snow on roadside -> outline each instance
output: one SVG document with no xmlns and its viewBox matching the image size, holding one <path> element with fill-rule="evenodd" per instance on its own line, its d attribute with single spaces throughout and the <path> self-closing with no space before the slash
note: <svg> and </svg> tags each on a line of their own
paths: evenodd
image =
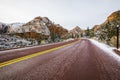
<svg viewBox="0 0 120 80">
<path fill-rule="evenodd" d="M 120 51 L 120 47 L 118 50 Z"/>
<path fill-rule="evenodd" d="M 89 39 L 92 43 L 100 48 L 111 56 L 113 57 L 120 62 L 120 56 L 116 54 L 113 50 L 113 48 L 105 44 L 104 44 L 92 39 Z M 115 49 L 115 48 L 114 47 L 114 49 Z"/>
</svg>

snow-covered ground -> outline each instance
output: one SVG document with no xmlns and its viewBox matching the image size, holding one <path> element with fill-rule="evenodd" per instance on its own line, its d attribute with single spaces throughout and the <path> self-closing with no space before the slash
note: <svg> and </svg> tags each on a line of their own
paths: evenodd
<svg viewBox="0 0 120 80">
<path fill-rule="evenodd" d="M 75 39 L 72 38 L 68 38 L 70 39 L 64 40 L 65 42 L 70 41 Z"/>
<path fill-rule="evenodd" d="M 23 25 L 25 23 L 10 23 L 12 24 L 7 24 L 14 29 L 19 27 Z"/>
<path fill-rule="evenodd" d="M 92 43 L 100 48 L 107 53 L 108 53 L 109 56 L 114 57 L 114 59 L 118 60 L 119 62 L 120 60 L 120 56 L 116 54 L 116 53 L 112 50 L 116 48 L 112 47 L 111 47 L 105 44 L 104 44 L 92 39 L 89 39 Z"/>
<path fill-rule="evenodd" d="M 64 43 L 64 41 L 62 42 L 52 43 L 43 45 L 39 45 L 27 47 L 14 49 L 2 51 L 0 51 L 0 54 L 6 54 L 12 52 L 24 50 L 28 49 L 32 49 L 40 47 L 43 47 L 51 45 L 55 45 L 59 44 Z M 65 42 L 66 42 L 66 41 L 65 40 Z"/>
<path fill-rule="evenodd" d="M 36 41 L 35 40 L 33 41 L 32 42 L 25 39 L 23 39 L 19 37 L 14 35 L 15 36 L 4 35 L 0 35 L 0 50 L 2 50 L 14 48 L 24 47 L 29 46 L 37 45 Z"/>
</svg>

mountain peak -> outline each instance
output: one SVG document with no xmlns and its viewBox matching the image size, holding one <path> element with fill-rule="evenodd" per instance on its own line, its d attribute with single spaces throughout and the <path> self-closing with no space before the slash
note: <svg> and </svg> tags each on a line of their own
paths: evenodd
<svg viewBox="0 0 120 80">
<path fill-rule="evenodd" d="M 35 16 L 34 21 L 41 21 L 42 19 L 42 17 L 40 16 L 36 17 Z"/>
<path fill-rule="evenodd" d="M 119 10 L 115 12 L 114 12 L 109 16 L 107 18 L 108 21 L 120 20 L 120 10 Z"/>
<path fill-rule="evenodd" d="M 39 17 L 35 17 L 33 20 L 33 22 L 41 22 L 41 21 L 45 23 L 46 24 L 50 23 L 51 24 L 53 22 L 49 20 L 48 17 L 44 17 L 38 16 Z"/>
<path fill-rule="evenodd" d="M 77 26 L 73 29 L 77 29 L 76 30 L 78 29 L 80 30 L 82 29 L 78 26 Z"/>
<path fill-rule="evenodd" d="M 82 29 L 78 26 L 77 26 L 71 30 L 70 29 L 70 33 L 77 34 L 82 32 Z"/>
</svg>

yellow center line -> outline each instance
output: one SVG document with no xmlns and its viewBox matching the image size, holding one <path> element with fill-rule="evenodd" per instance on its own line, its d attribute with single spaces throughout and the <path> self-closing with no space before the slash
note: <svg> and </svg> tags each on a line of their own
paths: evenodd
<svg viewBox="0 0 120 80">
<path fill-rule="evenodd" d="M 0 67 L 8 66 L 8 65 L 18 62 L 28 59 L 34 57 L 41 55 L 46 53 L 51 52 L 64 47 L 74 43 L 76 42 L 72 42 L 72 43 L 61 46 L 47 50 L 39 52 L 25 56 L 18 58 L 14 59 L 4 62 L 0 63 Z"/>
</svg>

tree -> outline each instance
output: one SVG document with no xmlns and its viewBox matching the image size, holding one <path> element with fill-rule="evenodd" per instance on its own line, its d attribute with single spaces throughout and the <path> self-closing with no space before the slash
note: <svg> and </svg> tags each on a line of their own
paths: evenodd
<svg viewBox="0 0 120 80">
<path fill-rule="evenodd" d="M 111 23 L 109 22 L 104 26 L 103 27 L 101 30 L 101 31 L 100 35 L 99 33 L 100 37 L 101 40 L 105 40 L 107 43 L 108 44 L 109 44 L 109 40 L 110 41 L 112 37 L 116 35 L 116 32 L 115 25 L 111 25 Z"/>
<path fill-rule="evenodd" d="M 90 35 L 90 31 L 89 26 L 86 31 L 86 36 L 89 37 Z"/>
</svg>

